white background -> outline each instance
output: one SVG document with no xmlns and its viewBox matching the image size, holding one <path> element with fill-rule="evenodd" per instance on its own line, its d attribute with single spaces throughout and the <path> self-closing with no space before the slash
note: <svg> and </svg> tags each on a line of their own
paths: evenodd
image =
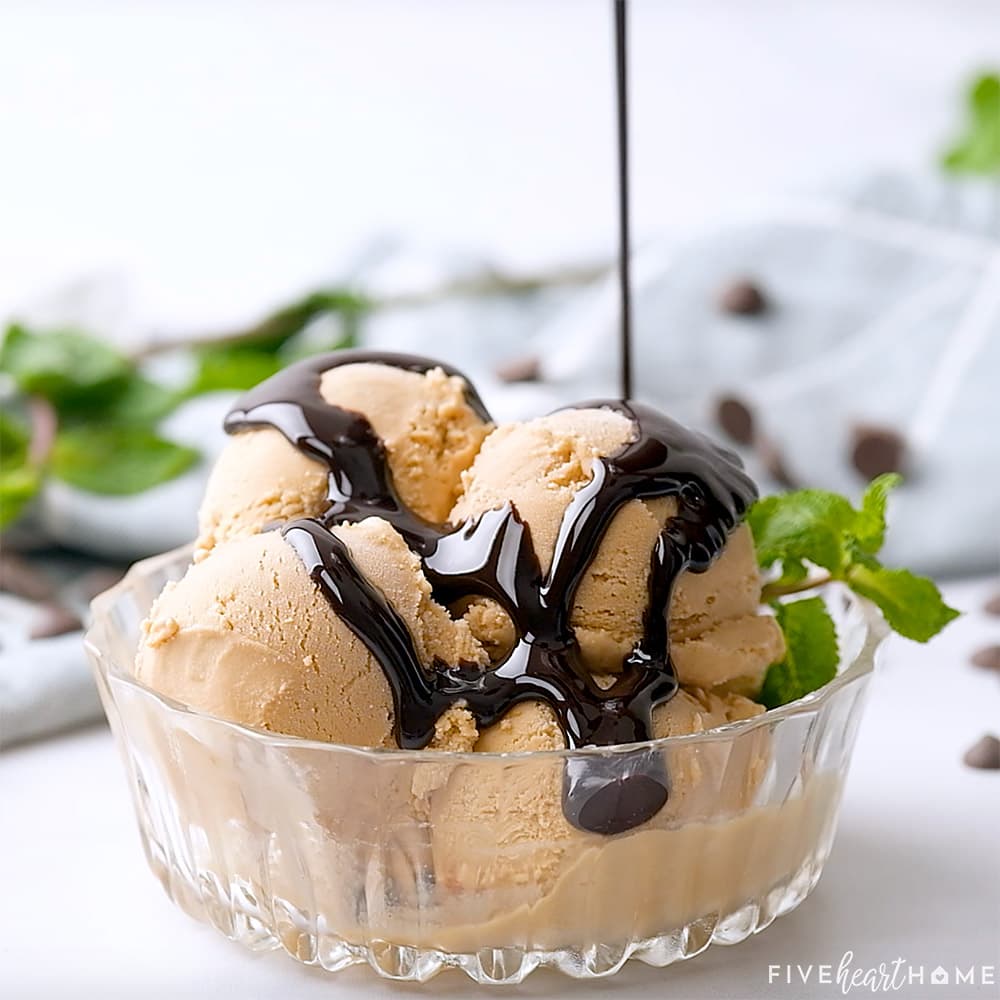
<svg viewBox="0 0 1000 1000">
<path fill-rule="evenodd" d="M 614 234 L 609 22 L 605 2 L 534 0 L 369 0 L 365 3 L 3 2 L 0 8 L 0 307 L 29 300 L 86 271 L 123 270 L 139 283 L 145 306 L 167 327 L 228 321 L 333 270 L 363 239 L 382 229 L 495 252 L 504 263 L 524 267 L 612 249 Z M 634 217 L 640 238 L 772 190 L 811 189 L 881 167 L 928 169 L 953 128 L 961 82 L 982 64 L 1000 62 L 1000 6 L 993 2 L 637 2 L 633 4 Z M 636 966 L 610 982 L 571 986 L 544 972 L 519 990 L 525 996 L 835 996 L 834 987 L 766 987 L 769 963 L 835 963 L 850 948 L 859 967 L 903 957 L 919 965 L 1000 963 L 1000 777 L 960 766 L 963 748 L 1000 720 L 998 680 L 966 666 L 967 650 L 1000 633 L 997 621 L 970 616 L 925 650 L 899 643 L 877 684 L 845 802 L 841 833 L 826 875 L 811 900 L 760 937 L 664 972 Z M 144 868 L 110 737 L 98 729 L 4 754 L 0 761 L 0 995 L 7 997 L 337 997 L 417 995 L 356 971 L 329 980 L 275 956 L 252 958 L 173 910 Z M 419 995 L 469 995 L 464 978 L 442 977 Z M 959 589 L 956 601 L 975 608 L 986 591 Z M 955 988 L 903 994 L 959 997 Z M 964 994 L 996 997 L 996 987 Z"/>
<path fill-rule="evenodd" d="M 396 231 L 426 240 L 488 248 L 507 264 L 529 267 L 567 256 L 610 251 L 615 241 L 611 19 L 607 0 L 242 0 L 207 2 L 192 0 L 2 0 L 0 15 L 0 305 L 20 302 L 86 270 L 125 269 L 142 283 L 149 310 L 165 324 L 212 324 L 236 312 L 255 313 L 264 302 L 330 271 L 375 231 Z M 840 0 L 836 4 L 789 0 L 632 0 L 634 223 L 639 240 L 767 191 L 810 190 L 880 168 L 929 170 L 956 127 L 961 89 L 978 68 L 1000 62 L 1000 7 L 992 0 Z"/>
</svg>

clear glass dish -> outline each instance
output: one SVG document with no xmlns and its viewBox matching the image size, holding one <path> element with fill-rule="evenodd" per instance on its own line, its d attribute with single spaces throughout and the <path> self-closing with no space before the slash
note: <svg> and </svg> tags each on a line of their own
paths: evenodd
<svg viewBox="0 0 1000 1000">
<path fill-rule="evenodd" d="M 172 899 L 191 915 L 254 950 L 282 948 L 299 961 L 333 971 L 364 962 L 386 978 L 422 981 L 451 966 L 481 983 L 518 983 L 539 966 L 550 966 L 574 977 L 609 976 L 632 957 L 659 967 L 695 955 L 713 943 L 736 944 L 796 907 L 815 886 L 832 846 L 838 808 L 866 689 L 885 630 L 868 605 L 837 591 L 829 597 L 841 637 L 842 663 L 838 678 L 811 696 L 752 719 L 696 734 L 608 749 L 503 754 L 367 750 L 257 732 L 186 708 L 144 687 L 131 675 L 140 623 L 163 584 L 184 574 L 190 551 L 181 549 L 137 564 L 120 584 L 97 599 L 86 643 L 102 699 L 126 767 L 147 861 Z M 658 757 L 665 763 L 672 790 L 664 810 L 642 827 L 611 837 L 582 832 L 564 821 L 560 800 L 564 768 L 639 769 Z"/>
</svg>

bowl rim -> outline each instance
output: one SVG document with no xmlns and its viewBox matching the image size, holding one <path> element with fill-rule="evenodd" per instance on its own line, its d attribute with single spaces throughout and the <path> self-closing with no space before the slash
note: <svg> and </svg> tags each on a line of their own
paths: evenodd
<svg viewBox="0 0 1000 1000">
<path fill-rule="evenodd" d="M 110 659 L 98 635 L 110 624 L 107 620 L 116 602 L 133 589 L 136 580 L 145 579 L 165 565 L 175 566 L 182 559 L 190 566 L 194 545 L 185 545 L 134 563 L 120 581 L 91 601 L 92 621 L 82 639 L 99 679 L 126 685 L 154 702 L 169 715 L 180 716 L 231 731 L 235 735 L 276 748 L 342 753 L 380 761 L 479 763 L 524 760 L 571 759 L 625 755 L 734 739 L 784 720 L 818 711 L 841 691 L 872 674 L 889 629 L 873 604 L 838 584 L 833 585 L 846 599 L 848 613 L 859 619 L 865 631 L 861 647 L 848 665 L 841 665 L 836 676 L 824 686 L 796 700 L 749 718 L 699 732 L 611 746 L 594 746 L 540 750 L 493 752 L 363 747 L 277 733 L 251 727 L 204 712 L 154 690 Z M 113 698 L 110 682 L 98 686 Z"/>
</svg>

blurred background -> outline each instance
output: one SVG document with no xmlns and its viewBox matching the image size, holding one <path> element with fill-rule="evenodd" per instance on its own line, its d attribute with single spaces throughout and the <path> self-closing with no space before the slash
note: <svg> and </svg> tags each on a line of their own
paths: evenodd
<svg viewBox="0 0 1000 1000">
<path fill-rule="evenodd" d="M 95 712 L 77 634 L 89 598 L 114 580 L 128 561 L 189 540 L 205 475 L 222 440 L 220 420 L 236 394 L 294 357 L 358 343 L 435 354 L 469 371 L 499 418 L 525 417 L 616 388 L 615 169 L 611 16 L 607 0 L 343 0 L 332 2 L 4 2 L 0 12 L 0 319 L 9 328 L 0 351 L 0 518 L 4 529 L 0 567 L 0 744 Z M 856 496 L 874 473 L 897 468 L 907 479 L 895 500 L 887 559 L 944 578 L 994 573 L 1000 548 L 1000 401 L 1000 7 L 991 2 L 768 2 L 632 0 L 630 81 L 638 395 L 738 446 L 767 490 L 814 484 Z"/>
</svg>

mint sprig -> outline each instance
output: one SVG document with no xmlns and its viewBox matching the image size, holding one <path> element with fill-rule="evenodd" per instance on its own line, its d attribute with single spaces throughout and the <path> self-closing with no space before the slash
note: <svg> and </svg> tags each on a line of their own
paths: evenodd
<svg viewBox="0 0 1000 1000">
<path fill-rule="evenodd" d="M 129 357 L 101 339 L 73 329 L 38 331 L 16 322 L 0 335 L 0 369 L 21 397 L 15 410 L 46 412 L 41 434 L 33 419 L 30 426 L 13 413 L 0 413 L 0 531 L 19 518 L 50 476 L 90 493 L 123 496 L 142 492 L 182 474 L 198 460 L 198 451 L 163 438 L 156 426 L 183 401 L 208 392 L 246 390 L 268 377 L 292 360 L 328 350 L 354 346 L 358 320 L 367 302 L 350 292 L 336 290 L 309 295 L 277 311 L 249 329 L 222 336 L 216 342 L 192 343 L 186 348 L 196 366 L 188 384 L 177 387 L 154 381 L 143 370 L 140 359 Z M 343 323 L 326 336 L 306 337 L 305 327 L 322 315 L 337 313 Z"/>
<path fill-rule="evenodd" d="M 945 603 L 934 582 L 905 570 L 884 567 L 877 557 L 885 541 L 887 500 L 902 478 L 888 473 L 869 483 L 858 510 L 842 496 L 818 489 L 807 489 L 761 499 L 751 508 L 747 519 L 756 543 L 759 564 L 773 576 L 763 589 L 762 601 L 772 604 L 786 640 L 786 657 L 767 671 L 760 699 L 770 708 L 797 699 L 828 682 L 836 673 L 838 651 L 835 627 L 820 597 L 787 602 L 785 598 L 837 580 L 879 607 L 890 627 L 905 637 L 926 643 L 959 614 Z M 818 576 L 811 572 L 814 567 L 826 571 Z"/>
<path fill-rule="evenodd" d="M 968 119 L 964 133 L 942 156 L 942 167 L 953 172 L 995 177 L 1000 176 L 1000 76 L 990 73 L 982 75 L 972 82 L 968 95 Z"/>
<path fill-rule="evenodd" d="M 14 521 L 34 496 L 38 487 L 38 474 L 30 460 L 29 452 L 30 436 L 27 426 L 10 414 L 0 411 L 0 531 Z"/>
</svg>

